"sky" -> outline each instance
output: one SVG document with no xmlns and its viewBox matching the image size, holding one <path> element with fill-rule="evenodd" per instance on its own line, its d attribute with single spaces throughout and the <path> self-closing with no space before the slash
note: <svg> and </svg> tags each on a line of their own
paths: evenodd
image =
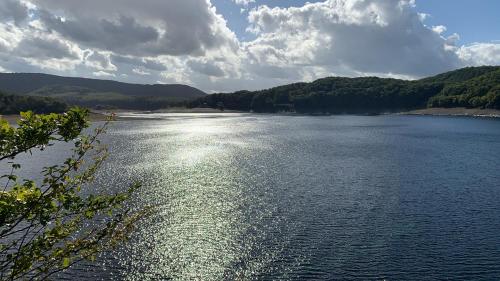
<svg viewBox="0 0 500 281">
<path fill-rule="evenodd" d="M 496 0 L 421 0 L 416 2 L 416 11 L 422 13 L 428 14 L 429 16 L 424 23 L 431 26 L 444 25 L 450 30 L 446 34 L 451 35 L 456 32 L 460 34 L 460 43 L 467 44 L 478 42 L 500 41 L 500 1 Z M 255 37 L 244 31 L 248 25 L 247 17 L 248 11 L 260 5 L 266 5 L 270 7 L 289 7 L 293 6 L 297 7 L 302 6 L 307 2 L 320 2 L 322 1 L 284 0 L 258 0 L 250 3 L 242 8 L 247 11 L 241 13 L 242 7 L 233 1 L 223 0 L 215 0 L 211 2 L 217 7 L 217 11 L 228 21 L 228 25 L 237 35 L 242 40 L 247 40 Z"/>
<path fill-rule="evenodd" d="M 66 76 L 75 76 L 116 80 L 134 83 L 178 83 L 191 85 L 209 93 L 261 89 L 299 81 L 309 81 L 328 76 L 373 76 L 416 79 L 467 66 L 500 65 L 500 0 L 329 0 L 313 1 L 291 0 L 66 0 L 0 0 L 0 72 L 40 72 Z"/>
</svg>

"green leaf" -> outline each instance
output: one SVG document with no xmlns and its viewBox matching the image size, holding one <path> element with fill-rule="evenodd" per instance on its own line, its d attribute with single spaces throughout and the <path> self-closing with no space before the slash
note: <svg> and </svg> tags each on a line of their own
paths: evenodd
<svg viewBox="0 0 500 281">
<path fill-rule="evenodd" d="M 63 257 L 63 268 L 68 268 L 70 265 L 70 259 L 69 257 L 65 257 L 64 259 Z"/>
</svg>

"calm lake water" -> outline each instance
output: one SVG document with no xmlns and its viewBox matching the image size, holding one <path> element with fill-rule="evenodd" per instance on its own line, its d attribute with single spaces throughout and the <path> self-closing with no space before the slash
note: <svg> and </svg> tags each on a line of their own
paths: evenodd
<svg viewBox="0 0 500 281">
<path fill-rule="evenodd" d="M 395 116 L 342 116 L 320 117 L 237 114 L 213 115 L 193 114 L 153 115 L 161 120 L 116 121 L 105 138 L 113 153 L 96 184 L 114 191 L 139 178 L 144 186 L 134 204 L 155 206 L 155 214 L 140 223 L 130 243 L 118 250 L 102 257 L 94 264 L 83 264 L 63 274 L 60 278 L 88 280 L 120 279 L 131 280 L 431 280 L 500 280 L 500 120 L 463 118 Z M 51 162 L 57 153 L 53 151 L 45 160 Z"/>
</svg>

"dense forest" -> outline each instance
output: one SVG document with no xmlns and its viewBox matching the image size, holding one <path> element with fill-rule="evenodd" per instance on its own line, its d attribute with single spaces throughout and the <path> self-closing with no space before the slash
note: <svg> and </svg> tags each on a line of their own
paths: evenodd
<svg viewBox="0 0 500 281">
<path fill-rule="evenodd" d="M 36 113 L 59 113 L 64 112 L 67 108 L 66 104 L 55 99 L 44 97 L 23 96 L 11 95 L 5 94 L 0 92 L 0 114 L 18 114 L 23 111 L 28 111 L 30 110 Z"/>
<path fill-rule="evenodd" d="M 301 113 L 374 113 L 397 111 L 429 107 L 458 107 L 491 108 L 500 109 L 500 67 L 486 66 L 482 67 L 469 67 L 441 74 L 436 76 L 414 81 L 372 77 L 351 78 L 335 77 L 323 78 L 310 83 L 297 83 L 259 91 L 241 91 L 233 93 L 226 93 L 212 94 L 197 99 L 189 103 L 187 107 L 207 107 L 236 110 L 260 112 L 280 112 L 293 111 Z"/>
<path fill-rule="evenodd" d="M 500 67 L 494 71 L 488 72 L 466 80 L 450 83 L 446 83 L 442 90 L 439 94 L 433 97 L 429 101 L 429 107 L 457 107 L 480 108 L 489 108 L 500 109 Z"/>
</svg>

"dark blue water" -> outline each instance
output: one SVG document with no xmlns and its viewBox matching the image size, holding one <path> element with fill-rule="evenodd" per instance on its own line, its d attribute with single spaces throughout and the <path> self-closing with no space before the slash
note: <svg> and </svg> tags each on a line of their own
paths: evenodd
<svg viewBox="0 0 500 281">
<path fill-rule="evenodd" d="M 126 121 L 115 123 L 106 138 L 112 149 L 112 155 L 98 183 L 111 189 L 117 189 L 133 179 L 141 179 L 144 185 L 135 204 L 156 206 L 153 216 L 142 221 L 128 245 L 100 259 L 96 264 L 83 264 L 64 274 L 60 278 L 151 280 L 407 280 L 500 280 L 500 120 L 461 118 L 392 116 L 364 117 L 357 116 L 303 117 L 260 115 L 157 115 L 161 120 Z"/>
</svg>

